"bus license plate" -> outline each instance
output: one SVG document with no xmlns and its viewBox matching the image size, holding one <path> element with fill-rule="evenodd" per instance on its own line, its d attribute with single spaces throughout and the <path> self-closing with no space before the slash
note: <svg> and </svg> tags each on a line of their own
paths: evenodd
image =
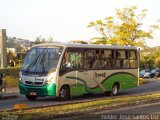
<svg viewBox="0 0 160 120">
<path fill-rule="evenodd" d="M 30 92 L 30 95 L 35 96 L 37 95 L 36 92 Z"/>
</svg>

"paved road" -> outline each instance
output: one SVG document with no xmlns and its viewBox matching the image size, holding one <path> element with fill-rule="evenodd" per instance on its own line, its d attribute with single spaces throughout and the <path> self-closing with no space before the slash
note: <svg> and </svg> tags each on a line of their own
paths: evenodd
<svg viewBox="0 0 160 120">
<path fill-rule="evenodd" d="M 110 114 L 159 114 L 160 116 L 160 102 L 156 103 L 146 104 L 142 105 L 129 107 L 124 108 L 120 108 L 112 111 L 106 111 L 108 110 L 99 112 L 95 113 L 97 114 L 107 114 L 105 113 Z"/>
<path fill-rule="evenodd" d="M 99 99 L 107 98 L 109 99 L 110 97 L 103 95 L 95 95 L 85 96 L 75 97 L 71 99 L 73 100 L 65 101 L 59 101 L 56 99 L 52 97 L 39 98 L 35 101 L 30 101 L 26 100 L 25 96 L 21 95 L 18 93 L 13 93 L 15 94 L 11 94 L 16 96 L 18 97 L 14 97 L 11 99 L 5 99 L 0 100 L 0 110 L 11 109 L 16 104 L 26 104 L 30 107 L 42 106 L 47 105 L 54 105 L 58 104 L 71 103 L 85 101 Z M 153 92 L 160 91 L 160 80 L 151 80 L 152 82 L 142 85 L 136 88 L 128 89 L 130 90 L 125 90 L 120 92 L 120 96 L 127 95 L 137 94 L 142 93 Z"/>
<path fill-rule="evenodd" d="M 160 101 L 159 103 L 155 103 L 151 104 L 142 105 L 130 107 L 120 108 L 115 110 L 109 111 L 111 110 L 104 110 L 100 112 L 96 112 L 91 114 L 83 114 L 81 115 L 62 118 L 56 119 L 59 120 L 83 120 L 81 119 L 86 120 L 160 120 Z"/>
</svg>

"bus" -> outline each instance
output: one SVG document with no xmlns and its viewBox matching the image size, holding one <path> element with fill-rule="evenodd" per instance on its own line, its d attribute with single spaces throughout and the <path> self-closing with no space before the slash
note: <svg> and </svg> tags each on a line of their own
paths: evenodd
<svg viewBox="0 0 160 120">
<path fill-rule="evenodd" d="M 86 94 L 90 94 L 109 93 L 112 95 L 118 95 L 119 90 L 123 90 L 139 86 L 139 51 L 136 47 L 124 46 L 104 45 L 90 44 L 56 43 L 43 43 L 45 44 L 40 44 L 33 47 L 30 50 L 27 54 L 23 63 L 22 68 L 20 72 L 20 76 L 19 83 L 20 94 L 24 94 L 28 100 L 36 100 L 37 97 L 52 96 L 59 98 L 61 100 L 68 100 L 73 96 L 77 96 Z"/>
</svg>

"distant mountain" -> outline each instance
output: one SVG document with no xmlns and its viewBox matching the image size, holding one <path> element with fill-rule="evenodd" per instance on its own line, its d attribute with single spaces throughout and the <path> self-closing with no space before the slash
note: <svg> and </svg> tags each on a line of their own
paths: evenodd
<svg viewBox="0 0 160 120">
<path fill-rule="evenodd" d="M 17 46 L 25 47 L 29 47 L 33 45 L 32 44 L 33 42 L 29 40 L 19 38 L 13 37 L 7 37 L 7 48 L 15 48 Z"/>
</svg>

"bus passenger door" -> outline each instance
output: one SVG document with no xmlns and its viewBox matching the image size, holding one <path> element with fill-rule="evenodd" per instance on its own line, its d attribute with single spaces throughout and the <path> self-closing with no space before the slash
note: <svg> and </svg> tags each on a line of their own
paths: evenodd
<svg viewBox="0 0 160 120">
<path fill-rule="evenodd" d="M 82 52 L 79 51 L 79 49 L 73 48 L 68 48 L 64 56 L 65 56 L 65 60 L 63 60 L 63 61 L 68 72 L 66 73 L 65 74 L 65 78 L 66 76 L 65 80 L 68 81 L 69 84 L 71 89 L 71 95 L 79 95 L 83 93 L 85 89 L 83 88 L 85 88 L 85 84 L 81 77 L 80 78 L 79 73 L 83 72 L 81 71 L 80 71 L 83 66 L 82 65 Z"/>
<path fill-rule="evenodd" d="M 74 48 L 75 49 L 70 48 L 68 51 L 68 56 L 67 54 L 68 58 L 67 63 L 69 62 L 69 65 L 68 65 L 70 68 L 70 74 L 69 72 L 67 76 L 66 76 L 68 81 L 72 81 L 70 83 L 71 90 L 71 94 L 74 95 L 79 95 L 91 92 L 96 92 L 97 88 L 97 84 L 94 80 L 94 78 L 93 80 L 94 70 L 89 70 L 89 69 L 90 68 L 92 64 L 88 65 L 90 64 L 87 63 L 89 68 L 87 69 L 85 68 L 84 67 L 84 59 L 83 61 L 84 57 L 84 52 L 82 52 L 82 49 L 78 49 Z M 90 58 L 90 61 L 91 62 L 94 62 L 92 61 L 91 60 Z"/>
</svg>

